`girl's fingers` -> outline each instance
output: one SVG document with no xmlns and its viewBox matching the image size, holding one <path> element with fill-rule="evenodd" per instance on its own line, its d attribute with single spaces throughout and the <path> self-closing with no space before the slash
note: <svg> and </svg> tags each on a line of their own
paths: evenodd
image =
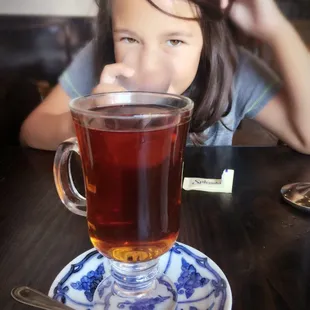
<svg viewBox="0 0 310 310">
<path fill-rule="evenodd" d="M 127 91 L 124 88 L 116 84 L 98 84 L 93 90 L 92 94 L 96 94 L 110 92 L 118 92 Z"/>
<path fill-rule="evenodd" d="M 116 82 L 116 80 L 117 76 L 123 76 L 129 78 L 133 76 L 134 74 L 134 70 L 126 65 L 122 63 L 116 63 L 114 64 L 106 65 L 103 70 L 100 79 L 100 84 L 112 84 Z"/>
</svg>

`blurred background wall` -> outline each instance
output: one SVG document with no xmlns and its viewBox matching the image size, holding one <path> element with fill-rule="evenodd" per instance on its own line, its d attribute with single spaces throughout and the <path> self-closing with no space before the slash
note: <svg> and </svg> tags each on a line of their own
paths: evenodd
<svg viewBox="0 0 310 310">
<path fill-rule="evenodd" d="M 95 15 L 97 11 L 96 6 L 94 0 L 0 0 L 0 14 L 23 15 L 45 15 L 68 16 L 91 16 Z"/>
</svg>

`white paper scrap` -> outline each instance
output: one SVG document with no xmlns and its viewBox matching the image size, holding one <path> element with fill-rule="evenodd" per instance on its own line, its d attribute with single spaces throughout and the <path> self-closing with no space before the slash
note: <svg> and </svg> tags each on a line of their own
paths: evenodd
<svg viewBox="0 0 310 310">
<path fill-rule="evenodd" d="M 221 179 L 214 179 L 192 178 L 184 178 L 183 187 L 183 189 L 188 191 L 193 190 L 209 192 L 229 193 L 233 193 L 232 192 L 234 177 L 234 170 L 229 169 L 225 169 L 222 174 L 222 175 Z"/>
</svg>

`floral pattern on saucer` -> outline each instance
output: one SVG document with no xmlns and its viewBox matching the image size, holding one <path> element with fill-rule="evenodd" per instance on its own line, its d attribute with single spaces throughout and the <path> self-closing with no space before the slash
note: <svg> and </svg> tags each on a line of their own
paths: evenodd
<svg viewBox="0 0 310 310">
<path fill-rule="evenodd" d="M 229 284 L 224 274 L 221 270 L 212 260 L 202 253 L 195 249 L 181 243 L 175 243 L 171 250 L 165 254 L 160 259 L 160 271 L 168 276 L 174 283 L 177 289 L 178 299 L 178 303 L 177 310 L 230 310 L 232 306 L 232 296 Z M 109 260 L 101 255 L 94 248 L 77 257 L 60 272 L 54 281 L 48 295 L 77 310 L 89 310 L 93 309 L 93 298 L 97 287 L 109 270 L 110 266 Z M 160 303 L 165 300 L 159 296 L 157 299 L 153 298 L 146 309 L 160 309 Z M 124 302 L 119 308 L 128 310 L 145 309 L 144 306 Z"/>
</svg>

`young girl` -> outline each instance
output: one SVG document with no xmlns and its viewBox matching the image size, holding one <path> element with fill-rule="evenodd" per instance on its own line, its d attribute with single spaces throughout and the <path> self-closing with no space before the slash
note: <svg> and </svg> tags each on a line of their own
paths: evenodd
<svg viewBox="0 0 310 310">
<path fill-rule="evenodd" d="M 310 154 L 310 56 L 305 46 L 293 28 L 281 13 L 273 0 L 221 0 L 221 8 L 227 11 L 231 21 L 245 32 L 270 46 L 276 58 L 281 75 L 281 80 L 261 61 L 244 49 L 237 47 L 233 41 L 225 19 L 218 19 L 209 0 L 99 0 L 98 31 L 96 38 L 84 48 L 60 78 L 59 84 L 43 102 L 25 121 L 21 129 L 21 141 L 31 147 L 50 150 L 54 150 L 60 142 L 74 135 L 74 131 L 68 105 L 71 98 L 96 93 L 123 90 L 116 81 L 117 76 L 133 77 L 135 71 L 121 61 L 128 52 L 139 53 L 151 73 L 157 53 L 163 53 L 173 68 L 173 75 L 168 92 L 187 95 L 195 101 L 195 107 L 190 132 L 190 143 L 197 145 L 230 145 L 235 130 L 243 118 L 253 118 L 268 130 L 290 146 L 300 152 Z"/>
</svg>

